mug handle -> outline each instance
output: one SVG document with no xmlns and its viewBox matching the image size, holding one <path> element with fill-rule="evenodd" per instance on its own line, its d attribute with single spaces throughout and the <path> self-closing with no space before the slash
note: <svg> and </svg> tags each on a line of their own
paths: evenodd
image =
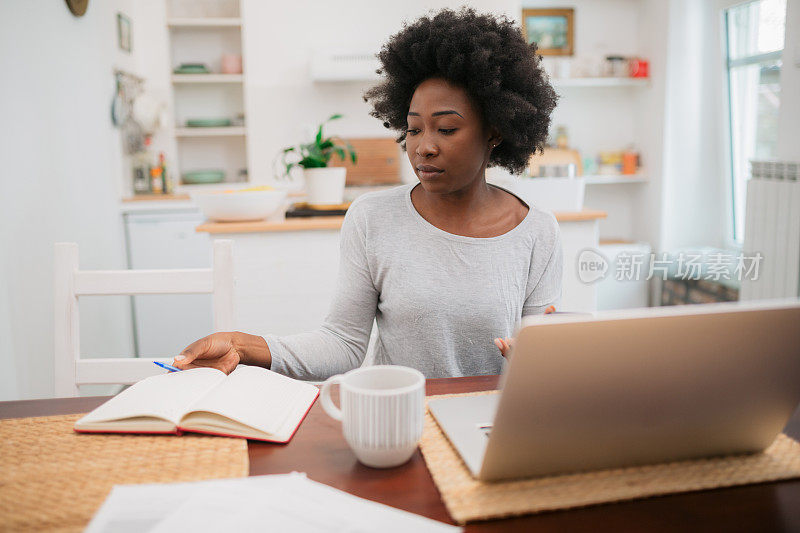
<svg viewBox="0 0 800 533">
<path fill-rule="evenodd" d="M 330 396 L 330 386 L 338 382 L 340 384 L 343 377 L 342 373 L 330 377 L 323 383 L 320 396 L 321 396 L 322 406 L 325 411 L 328 415 L 336 420 L 341 421 L 342 419 L 342 413 L 340 409 L 335 406 Z"/>
</svg>

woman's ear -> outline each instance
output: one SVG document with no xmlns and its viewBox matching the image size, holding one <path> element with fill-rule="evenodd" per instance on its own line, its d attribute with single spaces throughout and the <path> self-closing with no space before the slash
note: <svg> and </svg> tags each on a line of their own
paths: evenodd
<svg viewBox="0 0 800 533">
<path fill-rule="evenodd" d="M 491 127 L 490 132 L 490 136 L 488 140 L 488 144 L 490 148 L 494 148 L 499 145 L 502 141 L 502 137 L 499 131 L 496 127 Z"/>
</svg>

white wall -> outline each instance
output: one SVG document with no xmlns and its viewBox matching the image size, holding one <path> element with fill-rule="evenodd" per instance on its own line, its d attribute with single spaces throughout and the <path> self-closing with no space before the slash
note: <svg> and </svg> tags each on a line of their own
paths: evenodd
<svg viewBox="0 0 800 533">
<path fill-rule="evenodd" d="M 246 79 L 246 107 L 248 111 L 248 154 L 251 179 L 256 182 L 267 182 L 273 179 L 273 161 L 278 151 L 287 146 L 307 140 L 306 136 L 323 120 L 335 112 L 343 113 L 344 118 L 332 123 L 326 132 L 353 137 L 396 137 L 396 132 L 385 129 L 380 122 L 369 115 L 370 106 L 362 100 L 362 93 L 371 86 L 372 82 L 312 82 L 309 72 L 310 61 L 314 50 L 331 46 L 378 51 L 387 38 L 401 29 L 403 20 L 413 21 L 430 10 L 467 4 L 482 12 L 501 13 L 518 20 L 521 12 L 518 0 L 429 1 L 413 0 L 402 2 L 376 2 L 369 0 L 353 0 L 338 3 L 301 0 L 277 4 L 256 0 L 242 0 L 244 68 Z M 412 172 L 405 155 L 402 159 L 406 175 Z"/>
<path fill-rule="evenodd" d="M 782 70 L 781 71 L 781 95 L 779 121 L 777 157 L 783 160 L 800 161 L 800 0 L 787 0 L 786 28 Z"/>
<path fill-rule="evenodd" d="M 119 134 L 110 124 L 110 104 L 114 88 L 112 68 L 115 63 L 131 69 L 131 59 L 116 52 L 116 12 L 125 2 L 91 2 L 84 18 L 72 17 L 64 2 L 31 2 L 24 0 L 0 1 L 0 113 L 5 125 L 0 136 L 0 161 L 2 165 L 2 183 L 0 289 L 0 400 L 51 397 L 53 384 L 53 320 L 52 284 L 53 242 L 70 240 L 79 243 L 83 268 L 124 268 L 124 255 L 121 222 L 118 206 L 121 167 Z M 83 351 L 88 354 L 123 354 L 132 352 L 128 303 L 123 297 L 104 300 L 87 300 L 81 304 Z"/>
<path fill-rule="evenodd" d="M 666 250 L 690 246 L 725 246 L 726 177 L 721 142 L 724 120 L 719 104 L 724 93 L 722 81 L 722 53 L 720 37 L 720 14 L 713 1 L 671 0 L 669 11 L 668 48 L 670 52 L 667 62 L 665 108 L 662 218 L 660 248 Z"/>
<path fill-rule="evenodd" d="M 553 115 L 553 128 L 561 124 L 567 125 L 571 147 L 580 150 L 583 156 L 596 156 L 599 151 L 623 149 L 630 145 L 640 152 L 648 183 L 592 186 L 586 188 L 585 207 L 608 211 L 608 218 L 600 222 L 600 239 L 623 239 L 648 242 L 657 248 L 660 239 L 662 187 L 664 109 L 667 50 L 667 18 L 669 3 L 662 0 L 585 0 L 565 1 L 523 0 L 523 7 L 571 7 L 575 9 L 575 54 L 572 59 L 545 59 L 551 70 L 559 62 L 570 61 L 572 75 L 582 75 L 577 69 L 596 68 L 607 55 L 641 56 L 650 62 L 650 85 L 646 88 L 559 88 L 561 100 Z"/>
</svg>

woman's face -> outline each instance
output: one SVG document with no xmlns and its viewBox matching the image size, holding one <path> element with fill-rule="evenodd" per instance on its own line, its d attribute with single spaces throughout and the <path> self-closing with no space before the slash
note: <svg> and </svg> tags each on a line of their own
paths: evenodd
<svg viewBox="0 0 800 533">
<path fill-rule="evenodd" d="M 455 86 L 440 78 L 431 78 L 421 83 L 414 92 L 409 108 L 406 148 L 409 159 L 422 186 L 427 192 L 448 193 L 463 189 L 483 177 L 489 157 L 491 144 L 499 142 L 483 125 L 479 111 L 462 88 Z"/>
</svg>

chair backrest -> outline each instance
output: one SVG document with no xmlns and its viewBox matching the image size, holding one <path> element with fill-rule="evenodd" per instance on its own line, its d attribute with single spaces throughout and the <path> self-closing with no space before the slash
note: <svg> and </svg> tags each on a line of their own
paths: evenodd
<svg viewBox="0 0 800 533">
<path fill-rule="evenodd" d="M 232 331 L 234 325 L 232 240 L 215 240 L 213 247 L 213 267 L 209 269 L 88 271 L 79 269 L 79 254 L 77 243 L 55 243 L 54 302 L 54 343 L 55 397 L 79 396 L 79 384 L 131 384 L 143 378 L 162 372 L 152 361 L 172 362 L 172 358 L 104 358 L 80 359 L 78 297 L 93 295 L 186 294 L 209 293 L 213 295 L 214 331 Z"/>
</svg>

